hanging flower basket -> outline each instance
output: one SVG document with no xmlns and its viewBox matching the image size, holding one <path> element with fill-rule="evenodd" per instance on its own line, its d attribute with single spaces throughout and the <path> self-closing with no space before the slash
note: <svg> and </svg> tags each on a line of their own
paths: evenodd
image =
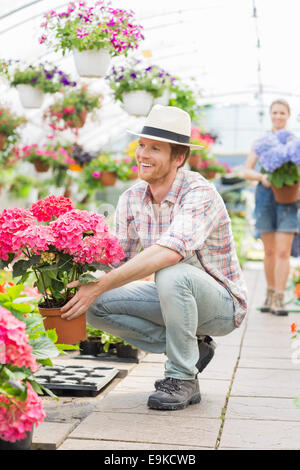
<svg viewBox="0 0 300 470">
<path fill-rule="evenodd" d="M 38 309 L 44 320 L 44 325 L 46 330 L 50 330 L 55 328 L 58 337 L 57 344 L 68 344 L 73 345 L 77 343 L 86 339 L 86 316 L 87 315 L 83 314 L 76 318 L 71 320 L 61 319 L 61 313 L 60 308 L 44 308 L 39 306 Z"/>
<path fill-rule="evenodd" d="M 7 138 L 6 134 L 2 133 L 0 133 L 0 150 L 4 150 L 3 149 L 5 146 Z"/>
<path fill-rule="evenodd" d="M 102 185 L 105 186 L 114 186 L 117 180 L 117 176 L 115 172 L 107 171 L 105 170 L 101 172 L 99 180 Z"/>
<path fill-rule="evenodd" d="M 35 159 L 33 163 L 35 170 L 40 173 L 43 173 L 48 171 L 50 167 L 50 165 L 46 163 L 39 159 Z"/>
<path fill-rule="evenodd" d="M 40 108 L 42 105 L 44 99 L 44 95 L 43 91 L 36 87 L 31 86 L 31 85 L 24 84 L 20 84 L 16 87 L 18 92 L 20 101 L 23 107 L 26 108 Z"/>
<path fill-rule="evenodd" d="M 80 51 L 76 49 L 73 49 L 73 56 L 76 69 L 80 77 L 85 77 L 92 78 L 96 77 L 100 78 L 105 76 L 110 66 L 111 58 L 109 51 L 106 49 L 92 50 L 88 50 Z"/>
<path fill-rule="evenodd" d="M 143 90 L 137 90 L 127 93 L 123 93 L 123 105 L 124 109 L 128 114 L 136 116 L 147 116 L 153 104 L 153 95 L 150 93 Z"/>
<path fill-rule="evenodd" d="M 274 196 L 276 202 L 282 204 L 289 204 L 293 203 L 297 201 L 299 197 L 299 182 L 298 182 L 293 185 L 284 185 L 280 188 L 276 188 L 273 184 L 271 184 L 271 188 L 273 192 Z"/>
</svg>

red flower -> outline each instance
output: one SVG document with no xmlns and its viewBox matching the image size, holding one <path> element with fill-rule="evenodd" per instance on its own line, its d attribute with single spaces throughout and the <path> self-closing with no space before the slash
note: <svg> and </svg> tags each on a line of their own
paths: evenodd
<svg viewBox="0 0 300 470">
<path fill-rule="evenodd" d="M 291 325 L 291 331 L 292 333 L 296 333 L 297 329 L 297 325 L 294 321 Z"/>
</svg>

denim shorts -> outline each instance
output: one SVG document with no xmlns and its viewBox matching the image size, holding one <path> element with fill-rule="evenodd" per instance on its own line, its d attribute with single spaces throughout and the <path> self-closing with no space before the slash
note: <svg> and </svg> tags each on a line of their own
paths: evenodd
<svg viewBox="0 0 300 470">
<path fill-rule="evenodd" d="M 256 187 L 255 202 L 255 210 L 256 228 L 258 232 L 262 233 L 275 232 L 298 233 L 297 212 L 297 203 L 283 204 L 277 203 L 274 198 L 272 189 L 264 187 L 260 182 Z"/>
</svg>

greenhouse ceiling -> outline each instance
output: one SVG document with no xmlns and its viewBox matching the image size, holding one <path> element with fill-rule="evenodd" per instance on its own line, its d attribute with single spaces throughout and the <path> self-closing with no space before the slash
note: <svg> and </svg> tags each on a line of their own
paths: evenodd
<svg viewBox="0 0 300 470">
<path fill-rule="evenodd" d="M 144 30 L 145 39 L 134 55 L 145 60 L 150 64 L 154 63 L 162 67 L 170 73 L 188 81 L 192 79 L 202 92 L 201 104 L 214 104 L 243 103 L 258 104 L 263 98 L 267 101 L 275 96 L 296 99 L 300 98 L 300 64 L 295 53 L 300 34 L 298 25 L 300 14 L 300 2 L 296 0 L 208 0 L 152 0 L 148 3 L 144 0 L 113 0 L 112 5 L 118 8 L 132 9 Z M 48 61 L 57 64 L 66 71 L 76 74 L 70 54 L 63 57 L 60 53 L 49 52 L 38 40 L 41 34 L 40 26 L 43 14 L 49 10 L 62 8 L 69 3 L 61 0 L 0 0 L 0 58 L 22 59 L 29 62 Z M 129 118 L 107 95 L 104 116 L 113 119 L 115 132 L 131 124 L 136 125 L 139 119 Z M 106 91 L 107 86 L 103 79 L 93 80 L 92 87 Z M 105 123 L 111 134 L 111 121 L 106 118 Z M 12 91 L 5 94 L 5 98 L 10 99 Z M 85 133 L 85 139 L 89 141 L 89 134 Z M 31 115 L 34 122 L 35 114 L 31 110 Z M 35 121 L 38 128 L 38 113 Z M 2 87 L 2 97 L 6 90 Z"/>
</svg>

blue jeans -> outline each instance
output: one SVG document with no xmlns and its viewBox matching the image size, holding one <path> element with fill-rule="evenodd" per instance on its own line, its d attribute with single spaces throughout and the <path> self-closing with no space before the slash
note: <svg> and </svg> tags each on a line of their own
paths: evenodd
<svg viewBox="0 0 300 470">
<path fill-rule="evenodd" d="M 94 327 L 120 337 L 135 347 L 154 353 L 165 353 L 168 358 L 165 363 L 165 376 L 183 379 L 193 379 L 198 372 L 196 365 L 199 358 L 197 335 L 223 336 L 235 330 L 234 317 L 234 306 L 232 298 L 226 289 L 205 272 L 194 265 L 181 262 L 175 265 L 161 269 L 155 274 L 155 282 L 143 281 L 136 281 L 119 288 L 111 290 L 100 296 L 87 312 L 87 323 Z"/>
</svg>

